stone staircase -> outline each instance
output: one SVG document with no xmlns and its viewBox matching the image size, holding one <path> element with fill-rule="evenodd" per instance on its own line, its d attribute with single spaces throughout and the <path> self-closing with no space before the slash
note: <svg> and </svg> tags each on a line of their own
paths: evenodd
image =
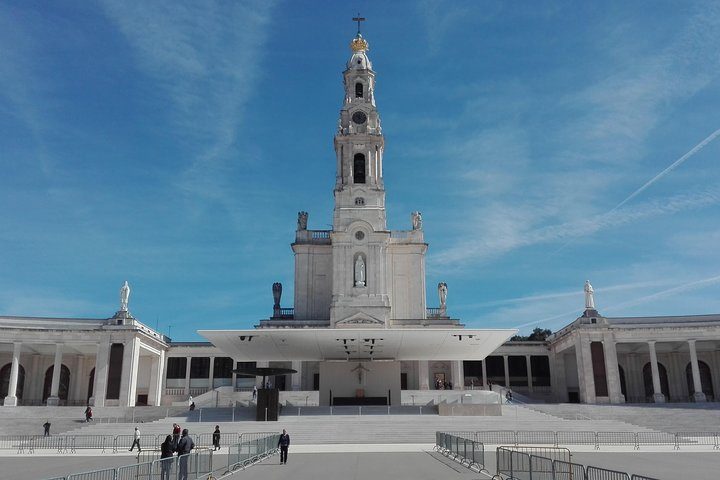
<svg viewBox="0 0 720 480">
<path fill-rule="evenodd" d="M 408 443 L 434 443 L 436 431 L 521 430 L 546 431 L 650 431 L 624 422 L 612 420 L 585 421 L 565 420 L 521 406 L 502 406 L 503 415 L 494 417 L 454 417 L 431 415 L 351 415 L 281 416 L 279 422 L 257 422 L 247 419 L 235 422 L 219 421 L 228 409 L 203 409 L 203 422 L 188 422 L 188 416 L 170 417 L 141 425 L 142 434 L 166 434 L 170 432 L 173 423 L 178 423 L 184 428 L 189 428 L 191 435 L 211 432 L 217 424 L 224 434 L 259 432 L 275 432 L 285 428 L 290 433 L 295 444 L 331 444 L 342 443 L 361 444 Z M 107 426 L 89 424 L 69 433 L 84 435 L 107 433 Z M 113 434 L 132 434 L 134 423 L 120 423 L 112 426 Z M 249 416 L 252 412 L 247 409 L 241 414 L 236 408 L 236 420 L 241 415 Z M 215 416 L 218 421 L 211 420 Z"/>
<path fill-rule="evenodd" d="M 674 404 L 635 404 L 613 405 L 559 404 L 533 404 L 526 407 L 541 413 L 552 415 L 560 419 L 589 419 L 595 421 L 616 420 L 640 427 L 671 433 L 680 432 L 716 432 L 720 430 L 720 403 L 690 403 Z"/>
<path fill-rule="evenodd" d="M 0 435 L 43 435 L 43 425 L 46 420 L 51 422 L 51 434 L 62 433 L 75 430 L 82 426 L 86 425 L 84 413 L 86 407 L 35 406 L 31 407 L 18 406 L 14 407 L 0 407 Z M 186 406 L 182 408 L 164 407 L 93 407 L 93 415 L 94 423 L 100 424 L 115 423 L 140 422 L 151 422 L 172 415 L 177 415 L 186 410 Z"/>
</svg>

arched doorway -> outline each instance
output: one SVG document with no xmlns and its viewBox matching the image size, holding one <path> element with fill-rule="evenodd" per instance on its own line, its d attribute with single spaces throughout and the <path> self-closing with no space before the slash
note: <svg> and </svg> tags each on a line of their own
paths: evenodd
<svg viewBox="0 0 720 480">
<path fill-rule="evenodd" d="M 714 398 L 714 392 L 712 382 L 712 375 L 709 367 L 704 361 L 698 361 L 698 365 L 700 376 L 702 391 L 705 395 L 708 401 L 712 401 Z M 692 368 L 691 363 L 688 363 L 685 369 L 689 395 L 692 398 L 695 392 L 693 379 L 692 376 Z"/>
<path fill-rule="evenodd" d="M 90 373 L 89 378 L 87 399 L 89 402 L 89 399 L 93 396 L 94 390 L 94 384 L 95 368 L 93 368 Z"/>
<path fill-rule="evenodd" d="M 627 400 L 627 393 L 626 380 L 625 373 L 623 367 L 618 364 L 618 366 L 620 381 L 621 392 L 625 399 Z"/>
<path fill-rule="evenodd" d="M 70 378 L 70 369 L 65 365 L 61 365 L 60 379 L 58 393 L 58 397 L 60 400 L 67 401 L 68 397 Z M 48 397 L 50 396 L 54 366 L 53 364 L 46 370 L 43 393 L 43 402 L 46 402 Z"/>
<path fill-rule="evenodd" d="M 645 394 L 647 401 L 653 401 L 654 390 L 653 386 L 651 365 L 648 361 L 643 368 L 643 375 Z M 664 398 L 669 399 L 669 383 L 666 369 L 662 363 L 658 362 L 659 378 L 660 376 L 661 393 L 666 397 Z"/>
<path fill-rule="evenodd" d="M 0 369 L 0 399 L 4 398 L 8 395 L 11 370 L 13 364 L 8 363 Z M 16 398 L 20 399 L 23 397 L 25 374 L 25 370 L 22 365 L 18 365 L 18 375 L 16 393 Z"/>
</svg>

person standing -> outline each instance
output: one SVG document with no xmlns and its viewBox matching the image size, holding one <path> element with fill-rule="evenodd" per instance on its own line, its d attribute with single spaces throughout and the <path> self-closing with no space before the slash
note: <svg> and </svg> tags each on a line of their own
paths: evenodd
<svg viewBox="0 0 720 480">
<path fill-rule="evenodd" d="M 278 442 L 278 446 L 280 449 L 280 464 L 287 464 L 288 449 L 290 444 L 290 437 L 287 433 L 285 429 L 283 429 L 283 433 L 281 434 Z"/>
<path fill-rule="evenodd" d="M 131 447 L 128 451 L 133 451 L 133 450 L 136 445 L 138 449 L 138 453 L 142 452 L 141 451 L 140 440 L 140 432 L 138 427 L 135 427 L 134 432 L 134 439 Z"/>
<path fill-rule="evenodd" d="M 47 421 L 43 424 L 44 432 L 44 436 L 50 436 L 50 430 L 51 424 L 48 419 Z"/>
<path fill-rule="evenodd" d="M 178 463 L 179 463 L 178 471 L 179 473 L 178 480 L 188 480 L 188 457 L 194 447 L 194 442 L 189 436 L 188 429 L 183 429 L 181 438 L 177 446 L 177 451 L 179 459 Z"/>
<path fill-rule="evenodd" d="M 171 435 L 167 435 L 165 441 L 161 445 L 161 473 L 160 480 L 170 480 L 171 466 L 172 468 L 173 461 L 172 459 L 175 446 L 173 442 L 173 438 Z"/>
<path fill-rule="evenodd" d="M 254 385 L 253 387 L 252 396 L 252 400 L 255 401 L 256 401 L 257 397 L 257 385 Z"/>
<path fill-rule="evenodd" d="M 212 437 L 212 441 L 214 449 L 213 451 L 220 450 L 220 441 L 221 433 L 219 427 L 219 425 L 216 425 Z"/>
<path fill-rule="evenodd" d="M 174 423 L 172 433 L 174 449 L 175 450 L 180 439 L 181 431 L 181 430 L 180 426 L 176 423 Z"/>
</svg>

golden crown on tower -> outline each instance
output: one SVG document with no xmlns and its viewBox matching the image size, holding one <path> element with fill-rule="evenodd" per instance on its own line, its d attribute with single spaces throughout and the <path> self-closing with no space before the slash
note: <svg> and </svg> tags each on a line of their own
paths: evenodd
<svg viewBox="0 0 720 480">
<path fill-rule="evenodd" d="M 351 41 L 350 46 L 353 52 L 357 52 L 369 50 L 369 45 L 367 41 L 363 38 L 361 34 L 358 33 L 356 37 Z"/>
</svg>

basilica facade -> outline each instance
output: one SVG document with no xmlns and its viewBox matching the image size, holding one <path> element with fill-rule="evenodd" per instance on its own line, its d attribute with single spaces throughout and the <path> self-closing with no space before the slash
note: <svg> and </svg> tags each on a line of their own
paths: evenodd
<svg viewBox="0 0 720 480">
<path fill-rule="evenodd" d="M 332 230 L 309 230 L 309 212 L 299 212 L 293 247 L 295 265 L 293 307 L 282 307 L 282 284 L 273 284 L 273 314 L 248 330 L 198 331 L 208 342 L 175 342 L 139 321 L 129 312 L 129 284 L 122 285 L 119 310 L 112 317 L 95 319 L 0 316 L 0 395 L 5 406 L 43 404 L 88 404 L 108 406 L 160 405 L 186 401 L 192 396 L 200 405 L 216 391 L 239 399 L 259 381 L 238 376 L 237 368 L 268 366 L 291 368 L 295 373 L 274 378 L 271 385 L 284 392 L 305 392 L 305 401 L 321 405 L 373 404 L 398 405 L 413 402 L 431 389 L 443 388 L 450 402 L 469 391 L 506 387 L 534 401 L 604 403 L 690 401 L 714 401 L 720 388 L 720 315 L 676 317 L 607 318 L 596 309 L 591 287 L 587 283 L 584 314 L 544 341 L 509 341 L 515 330 L 469 329 L 448 314 L 446 283 L 437 285 L 438 306 L 428 308 L 426 296 L 425 257 L 427 249 L 421 212 L 409 212 L 408 230 L 394 231 L 387 228 L 383 171 L 385 140 L 375 99 L 376 77 L 369 57 L 367 41 L 359 34 L 351 41 L 351 53 L 343 73 L 343 98 L 334 143 L 336 157 Z"/>
</svg>

